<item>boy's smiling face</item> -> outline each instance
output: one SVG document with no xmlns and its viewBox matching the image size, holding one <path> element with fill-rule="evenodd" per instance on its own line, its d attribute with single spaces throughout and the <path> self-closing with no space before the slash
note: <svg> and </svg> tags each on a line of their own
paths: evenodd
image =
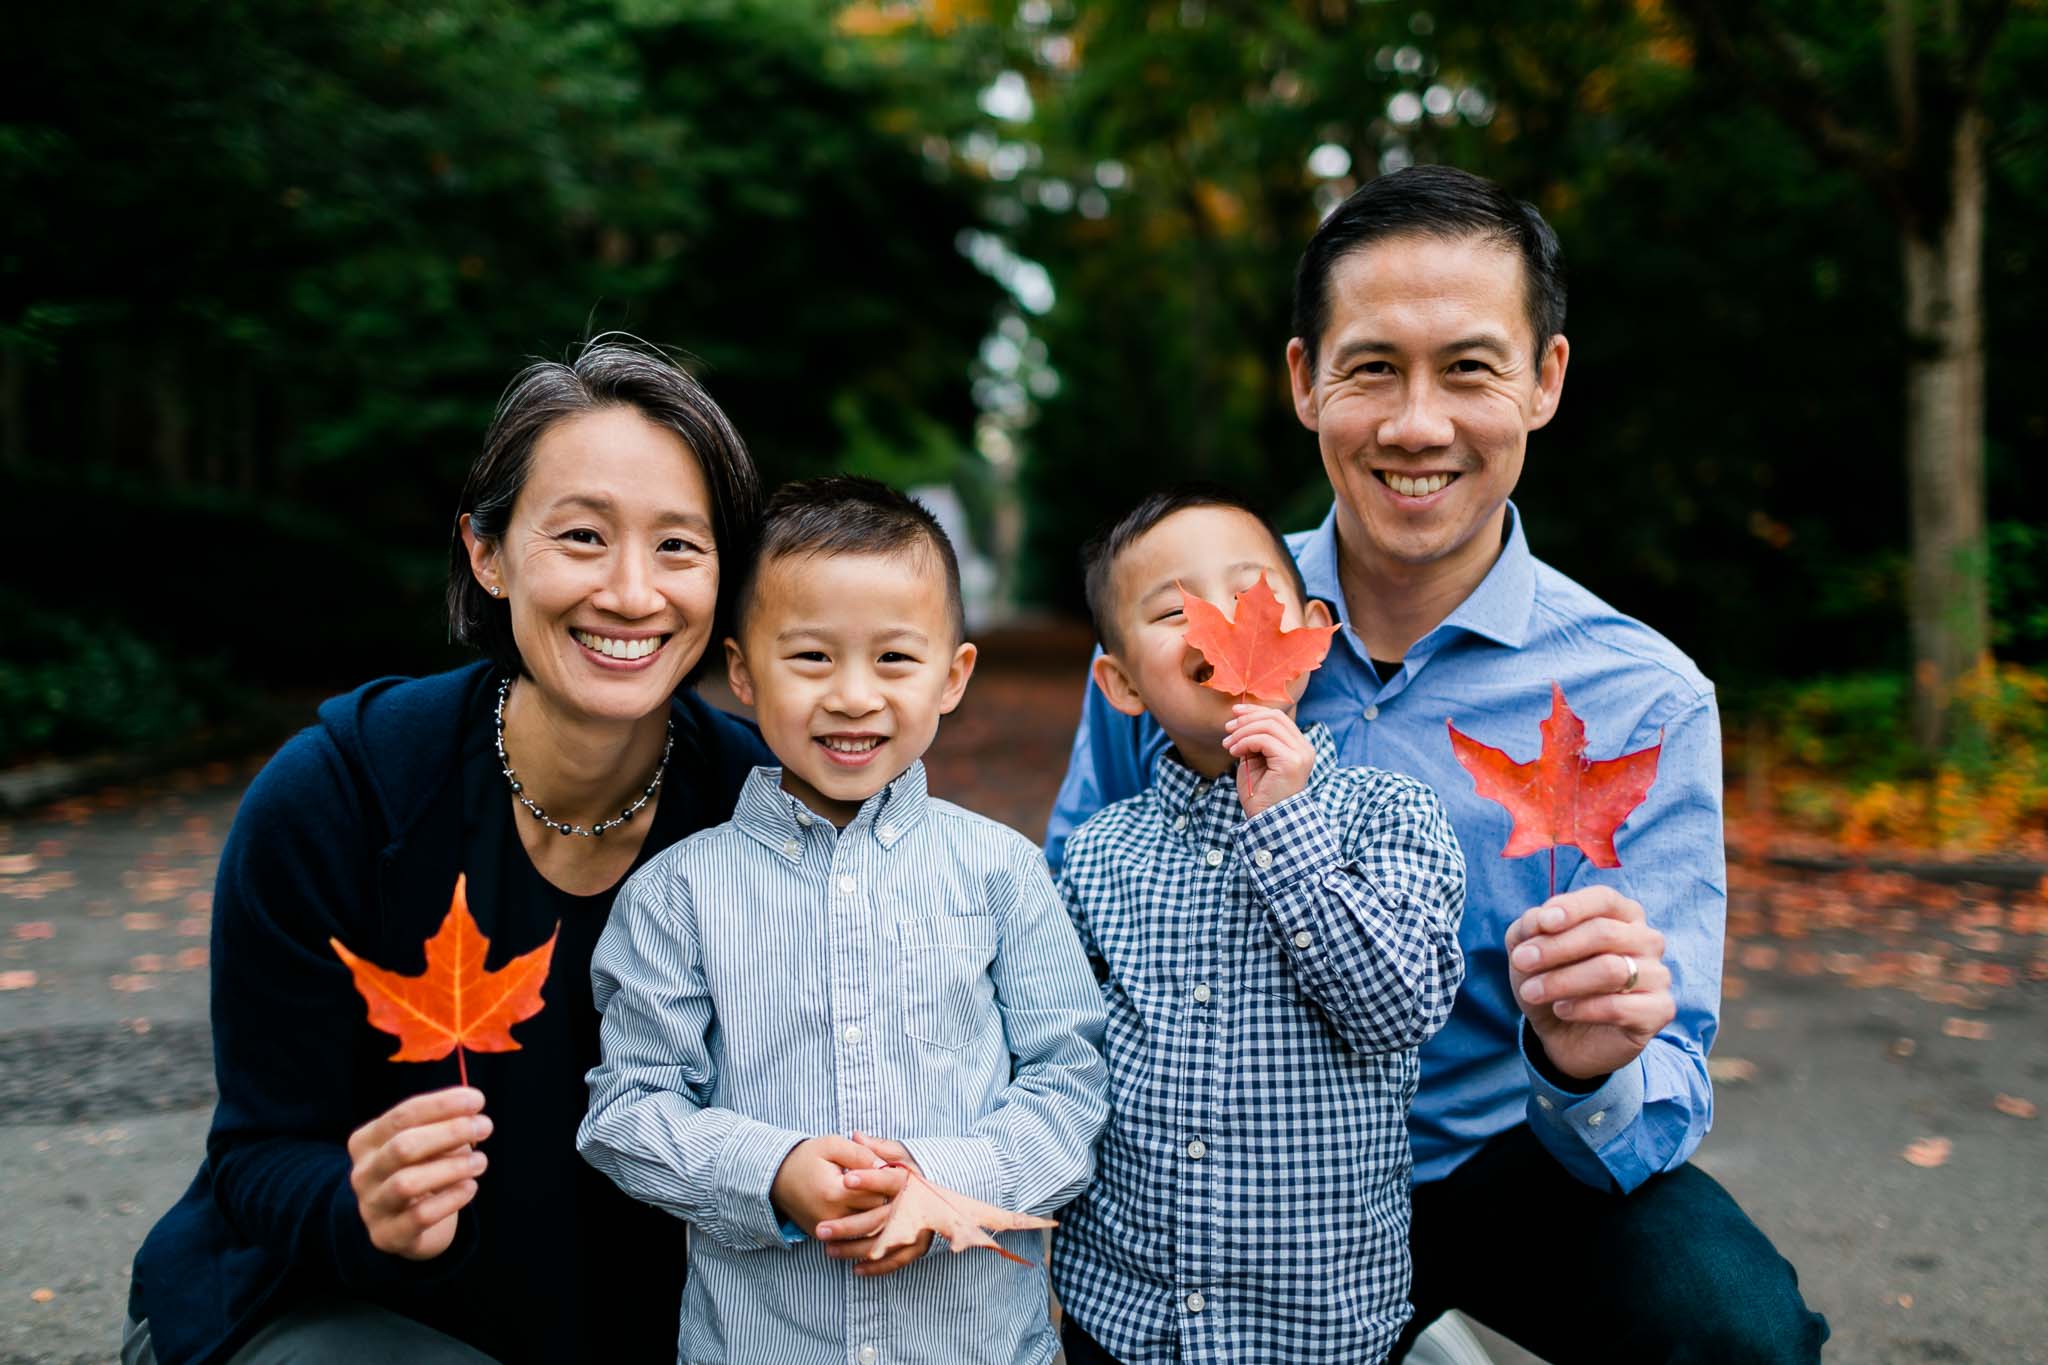
<svg viewBox="0 0 2048 1365">
<path fill-rule="evenodd" d="M 937 553 L 921 543 L 899 553 L 791 554 L 761 565 L 737 638 L 726 641 L 730 682 L 738 699 L 752 706 L 765 741 L 783 765 L 782 786 L 816 813 L 843 827 L 858 813 L 860 805 L 909 768 L 931 745 L 940 717 L 956 708 L 973 669 L 976 646 L 957 640 L 945 569 Z"/>
<path fill-rule="evenodd" d="M 1116 640 L 1107 642 L 1094 667 L 1094 679 L 1113 708 L 1134 715 L 1149 711 L 1171 738 L 1187 766 L 1207 776 L 1217 776 L 1231 765 L 1221 744 L 1236 698 L 1202 685 L 1211 671 L 1199 651 L 1185 643 L 1186 622 L 1180 588 L 1215 605 L 1227 615 L 1234 615 L 1236 596 L 1263 577 L 1283 606 L 1283 629 L 1330 623 L 1329 609 L 1318 600 L 1304 606 L 1284 550 L 1253 515 L 1225 506 L 1195 506 L 1173 513 L 1132 542 L 1118 555 L 1112 571 Z M 1306 674 L 1288 688 L 1296 702 L 1308 684 Z"/>
</svg>

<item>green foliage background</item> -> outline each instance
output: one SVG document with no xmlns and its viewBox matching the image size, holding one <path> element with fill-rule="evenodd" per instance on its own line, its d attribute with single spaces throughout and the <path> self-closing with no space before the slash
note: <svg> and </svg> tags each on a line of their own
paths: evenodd
<svg viewBox="0 0 2048 1365">
<path fill-rule="evenodd" d="M 1259 489 L 1292 526 L 1312 524 L 1328 501 L 1312 438 L 1293 421 L 1282 363 L 1293 262 L 1324 209 L 1366 176 L 1406 161 L 1450 161 L 1495 177 L 1544 208 L 1571 262 L 1571 370 L 1560 418 L 1535 438 L 1519 498 L 1536 552 L 1672 636 L 1737 695 L 1817 674 L 1897 668 L 1904 656 L 1900 289 L 1893 231 L 1859 184 L 1815 160 L 1732 75 L 1704 62 L 1657 0 L 1272 0 L 536 0 L 116 0 L 103 6 L 33 6 L 14 17 L 0 72 L 0 498 L 13 514 L 0 639 L 0 756 L 140 739 L 120 722 L 52 721 L 67 672 L 118 671 L 149 680 L 160 731 L 218 714 L 238 687 L 329 686 L 444 661 L 438 586 L 454 492 L 499 390 L 521 362 L 616 327 L 686 350 L 775 479 L 834 467 L 957 485 L 1020 601 L 1077 609 L 1076 545 L 1097 523 L 1164 480 L 1205 475 Z M 2035 322 L 2048 298 L 2048 12 L 2017 2 L 1990 67 L 1989 424 L 1994 593 L 2002 654 L 2033 661 L 2047 653 L 2048 391 L 2032 381 Z M 1773 4 L 1855 119 L 1885 126 L 1878 0 Z"/>
</svg>

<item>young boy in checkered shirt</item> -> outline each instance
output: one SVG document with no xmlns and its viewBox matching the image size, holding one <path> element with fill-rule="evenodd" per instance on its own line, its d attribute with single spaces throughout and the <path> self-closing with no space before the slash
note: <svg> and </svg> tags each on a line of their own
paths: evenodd
<svg viewBox="0 0 2048 1365">
<path fill-rule="evenodd" d="M 1086 587 L 1102 648 L 1092 675 L 1110 705 L 1131 715 L 1149 711 L 1172 743 L 1157 757 L 1149 790 L 1097 812 L 1067 842 L 1059 884 L 1106 996 L 1113 1117 L 1098 1154 L 1098 1178 L 1055 1233 L 1052 1279 L 1065 1313 L 1069 1365 L 1192 1361 L 1372 1363 L 1384 1359 L 1408 1318 L 1410 1158 L 1405 1120 L 1418 1078 L 1417 1047 L 1446 1021 L 1464 968 L 1456 936 L 1466 890 L 1462 853 L 1436 796 L 1414 779 L 1371 768 L 1338 767 L 1324 727 L 1297 728 L 1288 706 L 1246 705 L 1203 685 L 1210 667 L 1186 641 L 1181 589 L 1230 612 L 1236 595 L 1263 578 L 1283 604 L 1284 627 L 1330 624 L 1328 605 L 1310 600 L 1286 544 L 1262 515 L 1220 490 L 1192 489 L 1149 497 L 1088 549 Z"/>
</svg>

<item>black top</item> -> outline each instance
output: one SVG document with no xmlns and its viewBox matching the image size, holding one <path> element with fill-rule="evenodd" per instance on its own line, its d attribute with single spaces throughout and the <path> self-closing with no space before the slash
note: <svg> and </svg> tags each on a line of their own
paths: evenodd
<svg viewBox="0 0 2048 1365">
<path fill-rule="evenodd" d="M 214 900 L 212 1010 L 219 1098 L 200 1171 L 182 1199 L 157 1223 L 136 1258 L 130 1313 L 147 1320 L 161 1365 L 223 1361 L 272 1315 L 316 1295 L 378 1302 L 441 1329 L 506 1362 L 587 1359 L 673 1361 L 683 1266 L 683 1224 L 630 1200 L 578 1158 L 573 1137 L 588 1104 L 583 1074 L 597 1060 L 599 1018 L 592 1006 L 588 961 L 615 894 L 572 897 L 539 877 L 519 840 L 515 811 L 490 745 L 495 680 L 481 664 L 431 678 L 384 680 L 322 705 L 320 722 L 291 740 L 251 784 L 222 853 Z M 348 1182 L 347 1134 L 407 1096 L 457 1083 L 457 1062 L 391 1063 L 398 1040 L 367 1025 L 365 1005 L 329 939 L 390 970 L 413 975 L 424 968 L 424 943 L 444 920 L 457 873 L 467 874 L 469 905 L 489 943 L 488 968 L 536 948 L 561 924 L 539 1015 L 512 1028 L 521 1050 L 466 1058 L 495 1126 L 485 1148 L 492 1160 L 447 1252 L 424 1263 L 371 1248 Z M 771 761 L 753 728 L 687 695 L 675 701 L 676 749 L 637 865 L 688 833 L 725 821 L 751 766 Z"/>
</svg>

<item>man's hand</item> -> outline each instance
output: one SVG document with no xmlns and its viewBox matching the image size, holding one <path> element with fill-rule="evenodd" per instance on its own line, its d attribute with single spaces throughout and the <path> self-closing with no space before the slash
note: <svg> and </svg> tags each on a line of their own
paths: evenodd
<svg viewBox="0 0 2048 1365">
<path fill-rule="evenodd" d="M 791 1150 L 776 1173 L 769 1196 L 776 1210 L 810 1234 L 825 1241 L 819 1225 L 884 1206 L 895 1192 L 881 1176 L 896 1176 L 895 1186 L 900 1189 L 901 1173 L 885 1171 L 882 1157 L 847 1138 L 829 1135 L 808 1139 Z M 851 1183 L 850 1178 L 856 1171 L 869 1185 Z"/>
<path fill-rule="evenodd" d="M 1663 963 L 1664 937 L 1647 923 L 1643 907 L 1610 888 L 1597 886 L 1562 894 L 1520 916 L 1507 931 L 1511 987 L 1550 1064 L 1560 1073 L 1578 1080 L 1597 1080 L 1633 1061 L 1676 1015 L 1670 973 Z M 1623 994 L 1633 960 L 1637 976 L 1633 989 Z"/>
<path fill-rule="evenodd" d="M 1315 760 L 1315 751 L 1289 715 L 1273 707 L 1240 703 L 1233 707 L 1234 716 L 1227 722 L 1223 747 L 1237 761 L 1236 781 L 1240 802 L 1248 819 L 1304 790 Z"/>
<path fill-rule="evenodd" d="M 491 1120 L 481 1113 L 485 1097 L 473 1088 L 455 1087 L 408 1098 L 350 1134 L 347 1147 L 353 1163 L 349 1179 L 373 1247 L 412 1260 L 427 1260 L 444 1253 L 454 1238 L 460 1210 L 474 1198 L 487 1159 L 473 1147 L 491 1132 Z"/>
<path fill-rule="evenodd" d="M 893 1199 L 904 1188 L 905 1171 L 892 1167 L 847 1173 L 846 1181 L 863 1189 L 888 1189 L 890 1202 L 864 1213 L 819 1225 L 817 1235 L 826 1245 L 827 1257 L 855 1261 L 854 1273 L 867 1278 L 890 1274 L 922 1257 L 930 1248 L 934 1235 L 926 1230 L 914 1244 L 896 1249 L 880 1259 L 872 1259 L 874 1243 L 893 1210 Z M 922 1174 L 910 1152 L 900 1143 L 854 1132 L 853 1139 L 881 1160 Z"/>
</svg>

